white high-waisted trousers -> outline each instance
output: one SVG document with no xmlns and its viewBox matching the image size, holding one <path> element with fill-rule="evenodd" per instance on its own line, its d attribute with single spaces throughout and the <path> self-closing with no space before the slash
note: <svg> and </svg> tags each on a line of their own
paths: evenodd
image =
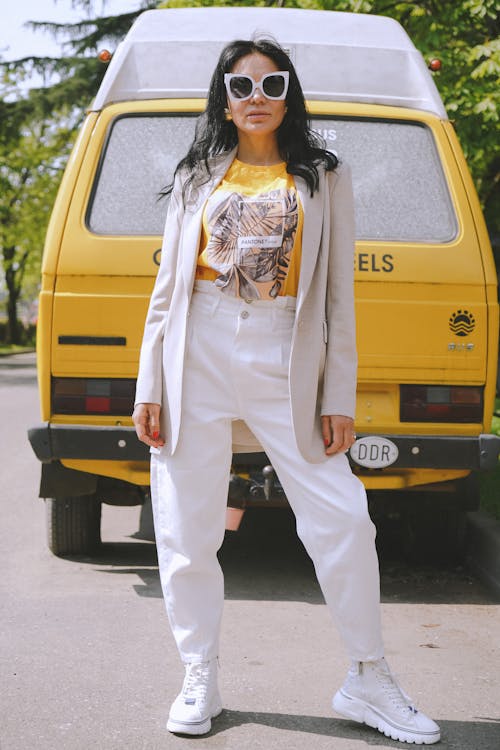
<svg viewBox="0 0 500 750">
<path fill-rule="evenodd" d="M 249 303 L 223 294 L 209 282 L 197 282 L 192 298 L 188 325 L 180 438 L 173 457 L 165 449 L 151 456 L 151 489 L 160 574 L 169 621 L 183 662 L 204 661 L 217 657 L 224 596 L 223 576 L 216 554 L 223 541 L 231 458 L 231 421 L 243 418 L 260 442 L 277 473 L 296 518 L 298 534 L 313 561 L 319 584 L 351 659 L 362 661 L 374 660 L 384 655 L 380 621 L 378 562 L 375 547 L 375 530 L 368 513 L 366 495 L 362 483 L 352 474 L 345 454 L 334 455 L 321 464 L 308 463 L 298 451 L 292 427 L 288 383 L 288 371 L 295 302 L 294 297 Z"/>
</svg>

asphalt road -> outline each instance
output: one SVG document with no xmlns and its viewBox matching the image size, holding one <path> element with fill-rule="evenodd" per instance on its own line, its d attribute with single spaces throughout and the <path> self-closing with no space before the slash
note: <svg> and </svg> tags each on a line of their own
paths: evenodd
<svg viewBox="0 0 500 750">
<path fill-rule="evenodd" d="M 35 374 L 32 355 L 0 359 L 0 387 L 2 466 L 2 517 L 0 526 L 1 602 L 0 749 L 7 750 L 175 750 L 196 744 L 197 749 L 251 750 L 351 750 L 402 747 L 372 730 L 335 718 L 330 708 L 331 695 L 344 678 L 347 661 L 316 584 L 311 565 L 295 535 L 292 520 L 286 511 L 247 513 L 242 531 L 227 538 L 221 554 L 227 585 L 220 678 L 225 709 L 209 736 L 194 740 L 171 736 L 163 727 L 168 708 L 180 685 L 182 672 L 164 614 L 153 543 L 135 538 L 139 521 L 139 508 L 104 508 L 102 552 L 92 558 L 65 560 L 52 556 L 46 548 L 44 503 L 37 498 L 39 467 L 25 436 L 28 426 L 39 421 Z M 415 703 L 441 723 L 443 738 L 440 747 L 461 750 L 498 750 L 500 746 L 499 656 L 500 606 L 465 569 L 446 565 L 411 565 L 386 550 L 381 561 L 383 614 L 388 660 Z"/>
</svg>

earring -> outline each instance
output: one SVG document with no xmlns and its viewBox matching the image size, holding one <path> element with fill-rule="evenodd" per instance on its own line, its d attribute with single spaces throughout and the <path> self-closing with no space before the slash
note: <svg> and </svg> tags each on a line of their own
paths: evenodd
<svg viewBox="0 0 500 750">
<path fill-rule="evenodd" d="M 232 121 L 232 115 L 229 109 L 229 108 L 226 107 L 224 110 L 225 120 L 228 121 Z"/>
</svg>

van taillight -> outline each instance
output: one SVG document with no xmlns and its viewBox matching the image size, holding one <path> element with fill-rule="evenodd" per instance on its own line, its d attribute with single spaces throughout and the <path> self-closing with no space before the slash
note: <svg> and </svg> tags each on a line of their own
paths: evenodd
<svg viewBox="0 0 500 750">
<path fill-rule="evenodd" d="M 400 385 L 400 422 L 448 422 L 455 423 L 482 422 L 483 410 L 483 389 L 479 386 L 437 386 L 415 385 Z"/>
<path fill-rule="evenodd" d="M 57 414 L 128 415 L 132 414 L 134 404 L 136 379 L 100 379 L 66 378 L 54 377 L 52 381 L 52 413 Z"/>
</svg>

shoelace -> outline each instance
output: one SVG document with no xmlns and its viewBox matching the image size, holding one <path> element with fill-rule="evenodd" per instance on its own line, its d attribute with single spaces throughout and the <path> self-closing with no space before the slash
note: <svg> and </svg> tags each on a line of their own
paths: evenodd
<svg viewBox="0 0 500 750">
<path fill-rule="evenodd" d="M 188 665 L 182 691 L 184 696 L 186 697 L 203 700 L 206 697 L 210 672 L 208 663 L 194 663 Z"/>
<path fill-rule="evenodd" d="M 384 691 L 395 707 L 406 712 L 417 713 L 417 711 L 410 697 L 403 691 L 390 671 L 386 672 L 377 670 L 377 676 L 381 684 Z"/>
</svg>

